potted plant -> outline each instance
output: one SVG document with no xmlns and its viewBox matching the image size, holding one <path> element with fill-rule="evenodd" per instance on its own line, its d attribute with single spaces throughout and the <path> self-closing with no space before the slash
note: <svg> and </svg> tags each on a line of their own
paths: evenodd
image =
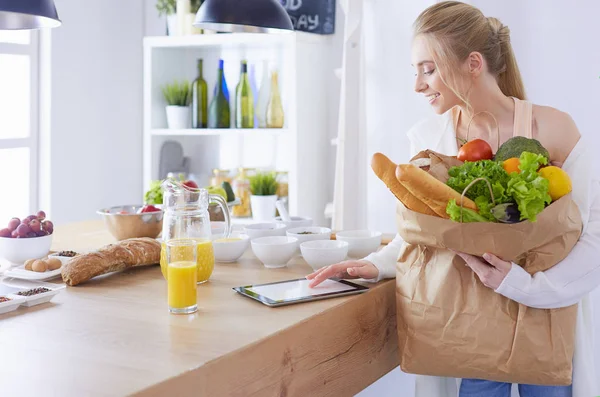
<svg viewBox="0 0 600 397">
<path fill-rule="evenodd" d="M 190 110 L 191 94 L 191 89 L 188 81 L 183 81 L 181 84 L 176 81 L 174 83 L 165 85 L 162 89 L 164 97 L 167 103 L 166 110 L 168 129 L 184 129 L 191 128 L 191 114 Z"/>
<path fill-rule="evenodd" d="M 160 17 L 165 16 L 167 21 L 167 35 L 171 36 L 176 35 L 178 31 L 177 28 L 176 3 L 176 0 L 158 0 L 156 4 L 156 8 Z"/>
<path fill-rule="evenodd" d="M 170 36 L 197 33 L 202 33 L 202 30 L 194 28 L 192 25 L 195 19 L 195 16 L 199 8 L 203 2 L 203 0 L 183 0 L 189 2 L 190 6 L 190 11 L 188 15 L 182 16 L 182 20 L 185 26 L 180 27 L 178 21 L 177 10 L 178 2 L 183 1 L 181 0 L 157 0 L 156 7 L 160 16 L 166 16 L 167 22 L 167 34 Z"/>
<path fill-rule="evenodd" d="M 275 204 L 278 198 L 276 194 L 278 188 L 278 184 L 275 173 L 257 173 L 256 175 L 249 178 L 251 195 L 250 198 L 252 214 L 254 220 L 261 221 L 271 221 L 275 216 L 276 207 Z"/>
</svg>

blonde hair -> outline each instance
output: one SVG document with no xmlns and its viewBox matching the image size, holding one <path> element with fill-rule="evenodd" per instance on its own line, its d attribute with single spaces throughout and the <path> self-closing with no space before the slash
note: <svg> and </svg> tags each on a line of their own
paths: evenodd
<svg viewBox="0 0 600 397">
<path fill-rule="evenodd" d="M 521 76 L 510 41 L 510 29 L 495 18 L 487 17 L 477 8 L 467 4 L 456 1 L 443 1 L 428 8 L 419 15 L 414 24 L 415 36 L 422 35 L 426 39 L 443 82 L 463 101 L 471 108 L 466 95 L 468 88 L 460 86 L 458 73 L 460 66 L 468 57 L 471 52 L 477 52 L 481 53 L 487 64 L 489 72 L 496 77 L 499 87 L 505 95 L 524 100 L 526 96 Z"/>
</svg>

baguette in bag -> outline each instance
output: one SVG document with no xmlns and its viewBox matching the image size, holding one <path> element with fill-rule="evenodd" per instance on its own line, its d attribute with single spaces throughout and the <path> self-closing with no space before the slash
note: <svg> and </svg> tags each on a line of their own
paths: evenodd
<svg viewBox="0 0 600 397">
<path fill-rule="evenodd" d="M 439 216 L 446 219 L 450 218 L 446 212 L 446 208 L 450 200 L 454 199 L 457 203 L 461 203 L 461 195 L 454 190 L 425 171 L 411 164 L 399 164 L 396 169 L 396 177 L 401 184 L 413 195 L 423 202 Z M 472 210 L 478 211 L 476 204 L 467 197 L 463 197 L 463 206 Z"/>
<path fill-rule="evenodd" d="M 384 155 L 380 153 L 375 153 L 372 158 L 371 166 L 376 175 L 385 183 L 388 188 L 395 196 L 399 200 L 408 208 L 414 211 L 428 215 L 436 216 L 436 214 L 429 206 L 409 192 L 396 178 L 396 169 L 397 165 Z"/>
</svg>

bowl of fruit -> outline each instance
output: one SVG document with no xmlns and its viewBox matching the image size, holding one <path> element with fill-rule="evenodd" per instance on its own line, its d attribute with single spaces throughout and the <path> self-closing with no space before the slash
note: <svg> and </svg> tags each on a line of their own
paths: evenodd
<svg viewBox="0 0 600 397">
<path fill-rule="evenodd" d="M 154 205 L 130 205 L 116 206 L 99 210 L 97 213 L 102 216 L 109 232 L 118 240 L 123 240 L 131 238 L 138 238 L 142 237 L 157 238 L 160 234 L 162 230 L 163 218 L 164 213 L 163 210 Z"/>
<path fill-rule="evenodd" d="M 36 215 L 31 215 L 23 219 L 17 218 L 12 218 L 8 223 L 7 227 L 0 229 L 0 257 L 5 259 L 15 264 L 21 264 L 30 258 L 38 259 L 47 255 L 51 247 L 53 230 L 53 224 L 50 220 L 46 219 L 46 215 L 43 211 L 39 211 Z"/>
</svg>

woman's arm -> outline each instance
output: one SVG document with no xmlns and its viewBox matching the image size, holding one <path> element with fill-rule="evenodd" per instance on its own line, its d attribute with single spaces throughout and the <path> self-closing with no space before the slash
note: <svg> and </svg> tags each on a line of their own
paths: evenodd
<svg viewBox="0 0 600 397">
<path fill-rule="evenodd" d="M 366 281 L 373 282 L 377 282 L 383 279 L 390 278 L 395 278 L 396 274 L 396 266 L 401 247 L 404 242 L 402 238 L 397 234 L 393 240 L 379 251 L 371 254 L 363 259 L 373 264 L 378 270 L 378 277 L 371 279 L 366 279 Z"/>
<path fill-rule="evenodd" d="M 598 257 L 600 253 L 600 185 L 596 180 L 591 188 L 592 200 L 588 223 L 586 229 L 573 249 L 565 259 L 547 271 L 530 275 L 518 265 L 513 264 L 511 269 L 500 285 L 495 291 L 509 298 L 527 306 L 544 309 L 565 307 L 579 302 L 581 298 L 596 288 L 600 285 L 600 261 Z"/>
</svg>

